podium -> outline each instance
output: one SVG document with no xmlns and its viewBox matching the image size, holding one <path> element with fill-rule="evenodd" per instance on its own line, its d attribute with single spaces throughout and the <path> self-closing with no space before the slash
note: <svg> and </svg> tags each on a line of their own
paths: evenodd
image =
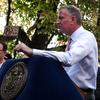
<svg viewBox="0 0 100 100">
<path fill-rule="evenodd" d="M 6 61 L 3 65 L 0 70 L 0 100 L 83 100 L 81 96 L 75 87 L 73 83 L 61 65 L 61 63 L 51 58 L 44 57 L 40 56 L 33 56 L 35 57 L 27 58 L 17 59 L 13 59 Z"/>
</svg>

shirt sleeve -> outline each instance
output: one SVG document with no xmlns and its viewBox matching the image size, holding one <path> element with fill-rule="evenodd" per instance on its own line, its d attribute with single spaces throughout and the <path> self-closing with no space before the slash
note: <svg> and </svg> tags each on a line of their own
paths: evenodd
<svg viewBox="0 0 100 100">
<path fill-rule="evenodd" d="M 59 61 L 65 65 L 67 64 L 65 63 L 69 64 L 70 62 L 70 58 L 71 58 L 69 53 L 67 52 L 61 52 L 53 51 L 49 51 L 43 50 L 33 49 L 33 57 L 35 55 L 39 55 L 47 57 L 50 57 L 54 59 Z M 67 57 L 67 58 L 66 59 L 66 57 Z"/>
<path fill-rule="evenodd" d="M 56 60 L 59 60 L 62 64 L 66 66 L 70 66 L 78 62 L 88 55 L 91 51 L 92 46 L 91 43 L 92 42 L 91 39 L 86 38 L 84 39 L 79 39 L 77 42 L 73 43 L 72 44 L 69 51 L 63 52 L 53 51 L 49 51 L 43 50 L 33 49 L 33 55 L 39 55 L 47 57 L 50 57 Z"/>
</svg>

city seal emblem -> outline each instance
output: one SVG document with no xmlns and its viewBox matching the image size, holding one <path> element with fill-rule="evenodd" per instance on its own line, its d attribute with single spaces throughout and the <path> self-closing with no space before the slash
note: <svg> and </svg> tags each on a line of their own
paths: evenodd
<svg viewBox="0 0 100 100">
<path fill-rule="evenodd" d="M 27 67 L 26 66 L 24 62 L 18 62 L 16 63 L 10 67 L 8 71 L 6 72 L 4 77 L 3 78 L 1 85 L 0 90 L 1 99 L 6 100 L 14 100 L 20 92 L 21 92 L 25 85 L 28 73 Z"/>
</svg>

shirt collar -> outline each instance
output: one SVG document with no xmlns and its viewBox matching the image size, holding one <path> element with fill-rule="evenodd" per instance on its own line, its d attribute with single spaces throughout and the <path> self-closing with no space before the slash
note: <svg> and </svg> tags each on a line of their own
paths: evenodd
<svg viewBox="0 0 100 100">
<path fill-rule="evenodd" d="M 83 26 L 80 26 L 77 30 L 72 33 L 71 38 L 73 41 L 77 40 L 78 37 L 79 39 L 80 34 L 83 30 L 84 29 Z"/>
</svg>

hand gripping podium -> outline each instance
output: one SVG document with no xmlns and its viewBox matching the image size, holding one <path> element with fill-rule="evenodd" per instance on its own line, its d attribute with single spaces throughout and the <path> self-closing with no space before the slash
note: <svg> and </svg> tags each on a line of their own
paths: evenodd
<svg viewBox="0 0 100 100">
<path fill-rule="evenodd" d="M 39 56 L 35 56 L 31 58 L 30 58 L 15 59 L 9 60 L 5 62 L 0 70 L 0 100 L 82 100 L 82 98 L 78 91 L 76 89 L 73 83 L 59 62 L 51 58 L 43 57 Z"/>
</svg>

